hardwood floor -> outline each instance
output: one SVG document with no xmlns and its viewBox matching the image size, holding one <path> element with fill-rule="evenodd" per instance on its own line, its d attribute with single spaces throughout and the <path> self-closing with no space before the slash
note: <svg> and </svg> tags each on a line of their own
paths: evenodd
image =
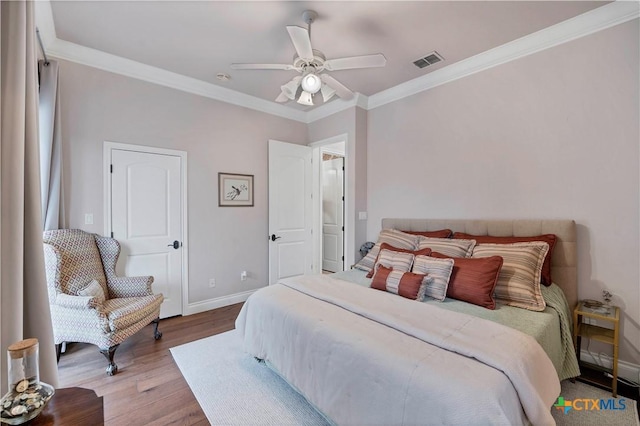
<svg viewBox="0 0 640 426">
<path fill-rule="evenodd" d="M 184 317 L 177 317 L 161 320 L 160 329 L 163 333 L 162 339 L 156 342 L 153 337 L 154 326 L 150 325 L 121 344 L 115 355 L 119 373 L 110 377 L 104 373 L 108 362 L 98 351 L 97 347 L 89 344 L 74 343 L 67 346 L 67 350 L 60 359 L 59 368 L 60 387 L 81 387 L 94 390 L 98 396 L 104 396 L 105 425 L 208 425 L 209 423 L 169 352 L 169 348 L 233 329 L 234 323 L 242 304 L 238 304 Z"/>
</svg>

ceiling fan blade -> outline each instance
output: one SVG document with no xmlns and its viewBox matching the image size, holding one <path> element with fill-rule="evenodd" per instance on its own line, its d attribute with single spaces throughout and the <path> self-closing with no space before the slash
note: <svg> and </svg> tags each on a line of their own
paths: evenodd
<svg viewBox="0 0 640 426">
<path fill-rule="evenodd" d="M 250 63 L 234 63 L 229 66 L 233 69 L 240 70 L 293 70 L 297 69 L 292 65 L 286 64 L 272 64 Z"/>
<path fill-rule="evenodd" d="M 335 90 L 335 93 L 341 98 L 347 100 L 353 98 L 353 92 L 341 83 L 334 78 L 327 74 L 321 74 L 320 77 L 321 79 L 326 85 Z"/>
<path fill-rule="evenodd" d="M 303 60 L 307 62 L 311 62 L 314 58 L 313 52 L 309 35 L 307 29 L 297 26 L 288 26 L 286 27 L 298 56 Z"/>
<path fill-rule="evenodd" d="M 277 98 L 276 97 L 275 102 L 281 103 L 285 103 L 289 101 L 289 99 L 285 94 L 281 92 Z"/>
<path fill-rule="evenodd" d="M 372 54 L 374 55 L 369 55 L 350 57 L 326 60 L 324 63 L 324 67 L 326 70 L 333 71 L 358 68 L 363 68 L 382 67 L 386 65 L 386 58 L 381 54 Z"/>
</svg>

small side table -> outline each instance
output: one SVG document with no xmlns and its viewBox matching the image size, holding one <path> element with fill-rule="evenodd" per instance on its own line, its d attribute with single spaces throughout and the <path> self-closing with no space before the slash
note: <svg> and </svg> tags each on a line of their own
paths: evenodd
<svg viewBox="0 0 640 426">
<path fill-rule="evenodd" d="M 619 308 L 616 306 L 608 306 L 608 312 L 602 312 L 597 309 L 585 307 L 585 301 L 581 301 L 574 311 L 574 326 L 573 339 L 577 357 L 580 364 L 595 370 L 610 373 L 612 376 L 611 388 L 613 397 L 617 397 L 619 332 Z M 598 341 L 611 345 L 613 350 L 612 364 L 612 368 L 607 368 L 580 360 L 581 350 L 581 342 L 582 338 L 592 339 Z M 594 319 L 600 322 L 611 323 L 611 327 L 605 327 L 584 322 L 586 318 Z M 592 381 L 597 384 L 602 385 L 600 382 Z M 588 378 L 583 380 L 590 381 Z"/>
<path fill-rule="evenodd" d="M 24 424 L 29 426 L 72 425 L 85 425 L 100 426 L 104 425 L 104 418 L 103 397 L 98 397 L 93 390 L 75 387 L 67 388 L 56 389 L 55 394 L 38 416 Z"/>
</svg>

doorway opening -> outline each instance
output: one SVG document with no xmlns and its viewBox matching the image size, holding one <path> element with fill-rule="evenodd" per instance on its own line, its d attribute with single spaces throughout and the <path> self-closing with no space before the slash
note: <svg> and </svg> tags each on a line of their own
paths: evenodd
<svg viewBox="0 0 640 426">
<path fill-rule="evenodd" d="M 331 273 L 345 271 L 345 251 L 347 236 L 345 220 L 345 208 L 346 204 L 345 183 L 346 137 L 336 137 L 312 144 L 314 148 L 314 173 L 314 179 L 317 183 L 316 190 L 318 202 L 314 203 L 316 223 L 315 229 L 319 230 L 315 239 L 315 249 L 318 268 L 322 273 Z"/>
</svg>

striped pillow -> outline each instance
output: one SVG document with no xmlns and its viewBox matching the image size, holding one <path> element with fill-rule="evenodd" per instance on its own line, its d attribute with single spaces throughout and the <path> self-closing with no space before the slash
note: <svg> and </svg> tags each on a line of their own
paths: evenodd
<svg viewBox="0 0 640 426">
<path fill-rule="evenodd" d="M 407 234 L 393 229 L 385 229 L 380 232 L 378 240 L 372 249 L 368 252 L 366 256 L 357 263 L 354 268 L 363 270 L 368 272 L 373 270 L 374 265 L 382 243 L 387 243 L 397 248 L 414 250 L 416 246 L 418 237 L 414 235 Z"/>
<path fill-rule="evenodd" d="M 396 251 L 388 249 L 381 249 L 377 258 L 374 270 L 376 271 L 379 265 L 403 272 L 410 272 L 414 261 L 414 255 L 411 253 Z"/>
<path fill-rule="evenodd" d="M 377 265 L 381 253 L 386 250 L 389 251 L 405 253 L 409 253 L 413 255 L 431 255 L 431 249 L 427 248 L 422 250 L 415 251 L 410 249 L 400 249 L 392 246 L 386 243 L 381 243 L 380 249 L 377 259 L 376 257 L 375 265 Z M 371 278 L 375 271 L 375 267 L 367 274 L 366 278 Z M 410 265 L 406 271 L 410 271 L 411 267 Z M 393 265 L 393 269 L 399 269 L 394 266 Z M 386 267 L 391 267 L 387 264 L 385 264 Z"/>
<path fill-rule="evenodd" d="M 429 284 L 424 287 L 424 294 L 419 295 L 421 300 L 426 296 L 442 301 L 446 298 L 448 284 L 453 269 L 454 263 L 454 259 L 439 259 L 427 256 L 419 255 L 415 257 L 412 272 L 420 274 L 428 274 L 428 276 L 433 278 L 433 283 Z"/>
<path fill-rule="evenodd" d="M 426 237 L 420 236 L 417 243 L 417 249 L 431 248 L 433 252 L 438 252 L 451 257 L 471 257 L 476 241 L 474 240 L 459 239 L 437 238 Z"/>
<path fill-rule="evenodd" d="M 503 263 L 495 290 L 496 300 L 505 304 L 534 311 L 543 311 L 546 305 L 540 289 L 541 273 L 545 257 L 549 249 L 549 244 L 542 242 L 529 242 L 525 243 L 501 244 L 478 244 L 474 249 L 472 258 L 483 258 L 493 256 L 499 256 L 503 258 Z"/>
<path fill-rule="evenodd" d="M 417 299 L 426 277 L 424 274 L 417 274 L 409 272 L 404 272 L 387 268 L 379 263 L 371 283 L 372 288 L 396 294 L 406 298 Z"/>
</svg>

